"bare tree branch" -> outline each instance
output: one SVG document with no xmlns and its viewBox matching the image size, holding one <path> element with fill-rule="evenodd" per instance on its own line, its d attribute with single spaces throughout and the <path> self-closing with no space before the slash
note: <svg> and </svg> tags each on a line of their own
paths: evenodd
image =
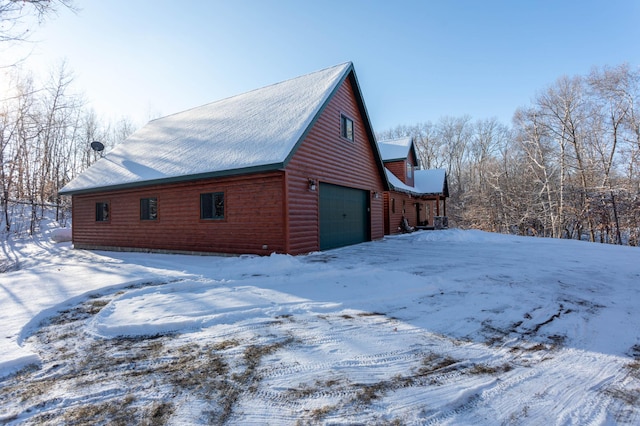
<svg viewBox="0 0 640 426">
<path fill-rule="evenodd" d="M 39 24 L 45 21 L 49 17 L 56 14 L 61 6 L 76 12 L 73 0 L 0 0 L 0 43 L 15 41 L 25 41 L 33 31 L 31 27 L 35 24 Z"/>
</svg>

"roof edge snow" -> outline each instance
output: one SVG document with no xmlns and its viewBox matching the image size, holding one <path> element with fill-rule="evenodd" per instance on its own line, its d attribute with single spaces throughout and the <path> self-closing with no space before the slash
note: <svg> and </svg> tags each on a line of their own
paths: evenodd
<svg viewBox="0 0 640 426">
<path fill-rule="evenodd" d="M 409 194 L 415 196 L 426 196 L 441 195 L 448 197 L 446 173 L 444 169 L 440 169 L 418 170 L 414 171 L 415 186 L 410 186 L 404 183 L 389 170 L 385 166 L 385 172 L 392 190 Z"/>
<path fill-rule="evenodd" d="M 177 176 L 124 183 L 76 190 L 67 190 L 63 189 L 59 191 L 59 195 L 79 195 L 93 193 L 99 193 L 125 189 L 139 188 L 163 184 L 179 183 L 213 178 L 233 176 L 269 172 L 283 170 L 285 166 L 284 163 L 275 163 L 273 164 L 255 166 L 230 170 L 216 171 L 204 173 Z"/>
</svg>

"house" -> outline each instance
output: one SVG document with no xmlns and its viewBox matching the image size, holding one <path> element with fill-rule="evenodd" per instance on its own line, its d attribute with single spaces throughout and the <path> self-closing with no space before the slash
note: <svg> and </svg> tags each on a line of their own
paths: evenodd
<svg viewBox="0 0 640 426">
<path fill-rule="evenodd" d="M 409 137 L 395 139 L 378 141 L 379 147 L 390 189 L 384 193 L 384 213 L 385 235 L 394 234 L 408 231 L 412 229 L 440 229 L 449 226 L 446 214 L 446 199 L 449 195 L 445 169 L 419 170 L 419 163 L 413 138 Z"/>
<path fill-rule="evenodd" d="M 384 237 L 384 192 L 389 189 L 385 172 L 353 65 L 349 62 L 152 121 L 140 129 L 63 188 L 59 194 L 72 196 L 73 247 L 89 249 L 266 254 L 274 252 L 300 254 L 378 239 Z"/>
</svg>

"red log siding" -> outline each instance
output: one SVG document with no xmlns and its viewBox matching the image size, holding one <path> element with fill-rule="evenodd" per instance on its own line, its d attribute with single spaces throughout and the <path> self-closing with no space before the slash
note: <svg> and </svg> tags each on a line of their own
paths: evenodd
<svg viewBox="0 0 640 426">
<path fill-rule="evenodd" d="M 409 155 L 406 160 L 393 161 L 389 161 L 384 163 L 385 167 L 390 171 L 400 180 L 407 185 L 412 187 L 415 185 L 414 180 L 414 175 L 412 171 L 411 179 L 407 177 L 407 164 L 411 164 L 415 169 L 417 165 L 415 157 L 410 149 Z"/>
<path fill-rule="evenodd" d="M 196 181 L 87 195 L 74 195 L 73 200 L 73 240 L 76 247 L 113 247 L 180 251 L 215 252 L 236 254 L 245 253 L 266 254 L 285 251 L 285 217 L 283 205 L 284 172 L 273 172 L 241 176 Z M 221 220 L 200 220 L 200 193 L 225 192 L 225 218 Z M 140 221 L 140 198 L 158 197 L 158 221 Z M 105 223 L 95 222 L 95 202 L 110 201 L 110 220 Z"/>
<path fill-rule="evenodd" d="M 383 198 L 384 200 L 384 204 L 383 208 L 384 212 L 384 234 L 387 235 L 391 235 L 390 224 L 391 202 L 390 192 L 384 192 Z"/>
<path fill-rule="evenodd" d="M 385 167 L 401 181 L 406 184 L 406 162 L 403 160 L 399 161 L 392 161 L 384 163 Z"/>
<path fill-rule="evenodd" d="M 368 140 L 363 120 L 356 103 L 354 90 L 348 77 L 340 87 L 300 146 L 287 166 L 289 214 L 289 252 L 293 254 L 304 253 L 319 249 L 318 201 L 319 197 L 319 184 L 316 191 L 309 191 L 308 182 L 310 178 L 317 181 L 370 191 L 371 199 L 370 224 L 371 222 L 371 240 L 382 238 L 384 234 L 383 183 L 373 152 L 372 142 Z M 340 134 L 340 119 L 342 113 L 354 121 L 355 137 L 354 142 L 342 138 Z"/>
<path fill-rule="evenodd" d="M 385 204 L 385 231 L 388 234 L 394 234 L 401 233 L 400 225 L 403 216 L 406 217 L 410 226 L 414 227 L 418 225 L 417 210 L 415 204 L 420 202 L 423 206 L 425 202 L 421 200 L 404 193 L 392 191 L 385 193 L 385 198 L 389 199 Z M 422 221 L 424 219 L 424 208 L 421 212 Z M 392 208 L 395 199 L 395 213 Z"/>
</svg>

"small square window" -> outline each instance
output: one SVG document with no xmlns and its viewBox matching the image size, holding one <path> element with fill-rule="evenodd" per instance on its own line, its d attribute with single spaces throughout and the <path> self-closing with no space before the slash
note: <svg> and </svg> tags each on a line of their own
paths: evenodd
<svg viewBox="0 0 640 426">
<path fill-rule="evenodd" d="M 224 192 L 216 192 L 214 193 L 205 193 L 200 195 L 201 208 L 201 212 L 200 219 L 224 219 Z"/>
<path fill-rule="evenodd" d="M 351 141 L 354 141 L 354 125 L 353 120 L 352 120 L 344 115 L 341 115 L 341 136 Z"/>
<path fill-rule="evenodd" d="M 158 214 L 158 207 L 157 198 L 144 198 L 140 200 L 140 220 L 157 220 Z"/>
<path fill-rule="evenodd" d="M 99 222 L 104 222 L 109 221 L 110 217 L 110 207 L 109 202 L 97 202 L 96 205 L 96 221 Z"/>
</svg>

